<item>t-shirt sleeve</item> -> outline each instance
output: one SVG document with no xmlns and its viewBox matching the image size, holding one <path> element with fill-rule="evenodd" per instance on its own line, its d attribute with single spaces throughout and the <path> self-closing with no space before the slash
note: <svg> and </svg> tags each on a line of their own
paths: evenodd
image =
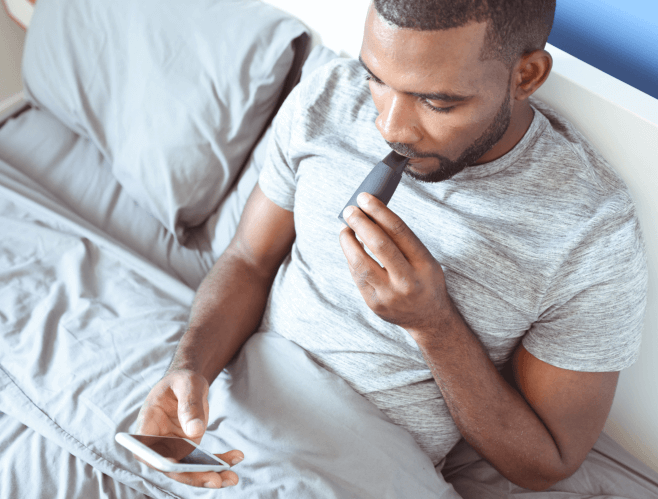
<svg viewBox="0 0 658 499">
<path fill-rule="evenodd" d="M 276 116 L 272 125 L 273 129 L 267 149 L 265 160 L 258 181 L 260 188 L 269 199 L 279 206 L 289 211 L 293 211 L 296 187 L 296 171 L 297 165 L 291 158 L 290 151 L 293 123 L 295 123 L 295 115 L 300 111 L 300 99 L 301 85 L 296 86 L 283 104 Z"/>
<path fill-rule="evenodd" d="M 524 347 L 535 357 L 554 366 L 575 371 L 596 372 L 619 371 L 632 365 L 638 359 L 647 297 L 648 274 L 644 241 L 632 200 L 626 194 L 621 201 L 610 203 L 589 221 L 556 274 L 544 297 L 539 320 L 534 323 L 522 340 Z"/>
</svg>

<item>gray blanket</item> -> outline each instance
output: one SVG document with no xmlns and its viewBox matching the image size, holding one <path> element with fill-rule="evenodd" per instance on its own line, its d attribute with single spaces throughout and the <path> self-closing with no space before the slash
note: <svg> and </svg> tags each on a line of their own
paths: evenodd
<svg viewBox="0 0 658 499">
<path fill-rule="evenodd" d="M 35 184 L 0 161 L 0 222 L 3 234 L 0 251 L 0 410 L 107 476 L 139 492 L 156 498 L 175 497 L 207 497 L 218 491 L 190 488 L 136 462 L 113 438 L 117 431 L 129 431 L 146 394 L 162 375 L 184 329 L 193 296 L 192 290 L 107 238 L 61 206 Z M 383 414 L 340 379 L 315 365 L 300 348 L 274 333 L 255 335 L 212 387 L 210 395 L 210 422 L 201 445 L 217 453 L 237 447 L 245 453 L 245 460 L 235 468 L 242 480 L 230 493 L 235 497 L 345 498 L 350 497 L 459 497 L 435 470 L 409 434 L 386 419 Z"/>
</svg>

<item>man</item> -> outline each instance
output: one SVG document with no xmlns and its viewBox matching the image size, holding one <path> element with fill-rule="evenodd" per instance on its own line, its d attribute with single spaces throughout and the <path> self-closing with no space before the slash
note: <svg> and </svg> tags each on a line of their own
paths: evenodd
<svg viewBox="0 0 658 499">
<path fill-rule="evenodd" d="M 321 365 L 339 376 L 412 434 L 440 471 L 446 454 L 462 437 L 506 478 L 527 489 L 543 490 L 576 472 L 598 438 L 611 407 L 619 372 L 637 360 L 646 295 L 647 275 L 642 238 L 632 202 L 623 182 L 570 124 L 531 96 L 549 76 L 553 59 L 544 49 L 552 24 L 555 1 L 430 1 L 374 0 L 367 17 L 360 60 L 331 62 L 298 86 L 279 112 L 264 169 L 243 213 L 235 238 L 198 289 L 188 329 L 164 378 L 152 389 L 140 413 L 139 433 L 201 437 L 208 420 L 207 388 L 253 332 L 273 330 L 303 347 Z M 389 207 L 366 195 L 342 225 L 335 216 L 367 173 L 391 148 L 411 159 Z M 237 483 L 237 475 L 231 472 L 171 476 L 186 483 L 218 487 Z M 243 458 L 239 450 L 223 455 L 230 462 Z"/>
</svg>

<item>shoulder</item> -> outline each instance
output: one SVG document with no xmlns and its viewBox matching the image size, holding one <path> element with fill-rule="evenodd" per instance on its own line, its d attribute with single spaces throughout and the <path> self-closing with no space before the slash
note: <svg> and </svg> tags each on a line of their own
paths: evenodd
<svg viewBox="0 0 658 499">
<path fill-rule="evenodd" d="M 367 88 L 365 77 L 365 72 L 359 62 L 355 59 L 338 57 L 318 67 L 302 80 L 298 86 L 301 93 L 310 96 L 318 96 L 328 92 L 344 92 L 348 95 L 355 95 L 360 93 Z"/>
<path fill-rule="evenodd" d="M 370 92 L 365 77 L 365 72 L 358 61 L 354 59 L 336 58 L 316 69 L 301 81 L 295 89 L 299 109 L 302 115 L 320 115 L 326 118 L 342 118 L 359 115 L 360 109 L 371 104 Z"/>
<path fill-rule="evenodd" d="M 377 131 L 374 125 L 377 114 L 365 76 L 365 72 L 358 61 L 351 59 L 337 58 L 319 67 L 306 76 L 293 90 L 281 109 L 276 119 L 279 131 L 291 139 L 290 150 L 305 156 L 314 146 L 326 146 L 330 141 L 333 148 L 342 148 L 346 150 L 360 150 L 355 138 L 358 134 L 362 143 L 371 143 L 365 137 L 377 136 Z M 313 149 L 314 154 L 320 150 Z M 323 154 L 328 150 L 324 147 Z"/>
<path fill-rule="evenodd" d="M 540 171 L 545 180 L 544 188 L 549 197 L 559 197 L 571 205 L 582 217 L 590 218 L 602 210 L 611 212 L 619 215 L 623 212 L 627 214 L 634 213 L 634 204 L 627 186 L 621 177 L 610 164 L 593 146 L 589 141 L 571 122 L 548 105 L 531 96 L 530 101 L 533 108 L 541 114 L 540 118 L 548 123 L 533 148 L 533 153 L 541 166 Z"/>
</svg>

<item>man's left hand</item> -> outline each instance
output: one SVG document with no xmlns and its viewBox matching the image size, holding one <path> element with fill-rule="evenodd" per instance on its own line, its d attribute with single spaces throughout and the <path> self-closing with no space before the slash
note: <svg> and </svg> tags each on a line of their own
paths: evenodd
<svg viewBox="0 0 658 499">
<path fill-rule="evenodd" d="M 343 215 L 349 226 L 342 229 L 339 236 L 340 243 L 348 262 L 349 269 L 358 288 L 370 309 L 384 320 L 402 327 L 411 333 L 435 329 L 452 311 L 452 303 L 446 287 L 443 270 L 431 253 L 405 223 L 382 202 L 371 194 L 361 193 L 357 199 L 360 208 L 355 208 L 352 214 L 346 217 L 347 208 Z M 370 257 L 355 236 L 360 238 L 381 263 L 383 267 Z M 368 214 L 376 223 L 372 222 L 364 213 Z"/>
</svg>

